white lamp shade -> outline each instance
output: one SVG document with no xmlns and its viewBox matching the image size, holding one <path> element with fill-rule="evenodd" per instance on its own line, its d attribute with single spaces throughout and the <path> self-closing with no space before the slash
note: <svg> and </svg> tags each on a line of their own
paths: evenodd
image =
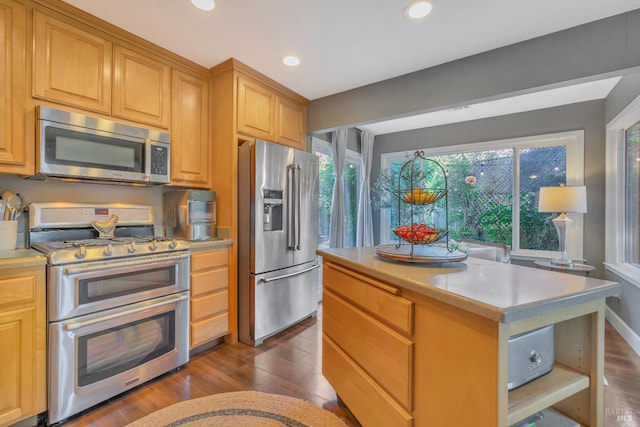
<svg viewBox="0 0 640 427">
<path fill-rule="evenodd" d="M 556 187 L 540 187 L 538 210 L 540 212 L 565 213 L 569 212 L 582 213 L 587 213 L 586 186 L 558 186 Z"/>
</svg>

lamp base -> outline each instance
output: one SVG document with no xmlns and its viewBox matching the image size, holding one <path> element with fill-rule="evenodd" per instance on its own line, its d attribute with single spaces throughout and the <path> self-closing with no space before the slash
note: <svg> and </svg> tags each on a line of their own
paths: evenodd
<svg viewBox="0 0 640 427">
<path fill-rule="evenodd" d="M 573 267 L 573 260 L 568 256 L 566 249 L 566 240 L 567 232 L 572 223 L 571 219 L 567 217 L 565 213 L 561 213 L 558 217 L 552 220 L 557 232 L 559 245 L 559 256 L 551 260 L 550 263 L 555 266 L 568 267 Z"/>
</svg>

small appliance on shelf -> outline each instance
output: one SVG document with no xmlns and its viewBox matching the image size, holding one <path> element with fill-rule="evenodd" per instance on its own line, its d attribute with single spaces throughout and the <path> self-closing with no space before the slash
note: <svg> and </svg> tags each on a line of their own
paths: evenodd
<svg viewBox="0 0 640 427">
<path fill-rule="evenodd" d="M 175 238 L 191 241 L 212 240 L 216 239 L 216 193 L 212 191 L 202 190 L 185 189 L 169 191 L 164 193 L 164 218 L 165 236 Z"/>
</svg>

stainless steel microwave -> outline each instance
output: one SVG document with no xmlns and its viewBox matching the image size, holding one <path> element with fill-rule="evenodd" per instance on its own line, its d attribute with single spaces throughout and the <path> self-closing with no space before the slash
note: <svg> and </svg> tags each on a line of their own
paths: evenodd
<svg viewBox="0 0 640 427">
<path fill-rule="evenodd" d="M 43 106 L 37 106 L 37 175 L 32 178 L 40 179 L 51 177 L 154 184 L 170 183 L 170 135 L 167 133 Z"/>
</svg>

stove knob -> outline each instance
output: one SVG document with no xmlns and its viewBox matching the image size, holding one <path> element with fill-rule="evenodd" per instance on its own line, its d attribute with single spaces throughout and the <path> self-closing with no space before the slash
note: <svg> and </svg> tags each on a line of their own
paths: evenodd
<svg viewBox="0 0 640 427">
<path fill-rule="evenodd" d="M 171 239 L 170 243 L 169 244 L 169 248 L 171 249 L 175 249 L 177 247 L 178 243 L 176 239 Z"/>
<path fill-rule="evenodd" d="M 152 240 L 149 245 L 149 250 L 153 251 L 157 250 L 158 246 L 157 247 L 157 242 L 156 240 Z"/>
<path fill-rule="evenodd" d="M 87 253 L 86 248 L 84 245 L 80 245 L 77 250 L 75 254 L 75 257 L 79 259 L 82 259 L 86 257 Z"/>
<path fill-rule="evenodd" d="M 133 253 L 137 251 L 136 250 L 135 244 L 136 243 L 132 242 L 130 243 L 129 244 L 127 250 L 129 253 Z"/>
<path fill-rule="evenodd" d="M 537 364 L 540 364 L 542 360 L 542 355 L 536 351 L 534 349 L 531 353 L 530 358 L 529 357 L 530 362 Z"/>
<path fill-rule="evenodd" d="M 113 252 L 112 248 L 113 249 L 111 244 L 108 244 L 104 250 L 103 252 L 104 256 L 110 256 L 114 253 Z"/>
</svg>

